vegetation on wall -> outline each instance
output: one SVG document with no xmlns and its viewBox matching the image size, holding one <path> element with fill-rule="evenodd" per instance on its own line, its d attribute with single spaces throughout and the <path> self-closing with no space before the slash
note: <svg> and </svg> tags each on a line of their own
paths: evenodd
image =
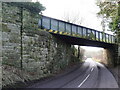
<svg viewBox="0 0 120 90">
<path fill-rule="evenodd" d="M 38 14 L 45 10 L 46 9 L 41 3 L 37 2 L 7 2 L 7 4 L 9 4 L 19 7 L 24 8 L 30 11 L 31 13 Z"/>
<path fill-rule="evenodd" d="M 120 2 L 116 1 L 117 0 L 113 0 L 110 2 L 97 2 L 97 4 L 100 8 L 100 12 L 98 13 L 98 17 L 99 15 L 102 19 L 102 25 L 104 30 L 105 30 L 106 24 L 107 22 L 108 24 L 108 25 L 111 31 L 115 31 L 113 32 L 117 35 L 118 41 L 119 43 L 120 41 L 120 37 L 119 39 L 120 35 Z"/>
</svg>

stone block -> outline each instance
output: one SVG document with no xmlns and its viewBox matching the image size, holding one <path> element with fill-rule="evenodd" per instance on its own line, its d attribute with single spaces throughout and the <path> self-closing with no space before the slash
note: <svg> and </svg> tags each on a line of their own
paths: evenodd
<svg viewBox="0 0 120 90">
<path fill-rule="evenodd" d="M 49 33 L 45 31 L 41 30 L 34 30 L 37 29 L 37 22 L 39 18 L 39 16 L 34 16 L 28 11 L 24 10 L 23 13 L 23 30 L 21 34 L 21 21 L 20 10 L 18 7 L 10 6 L 6 4 L 3 4 L 3 24 L 4 29 L 2 33 L 2 42 L 3 48 L 2 46 L 3 58 L 3 64 L 6 65 L 11 66 L 15 68 L 20 68 L 21 63 L 20 63 L 22 58 L 22 60 L 23 70 L 27 72 L 30 76 L 29 75 L 29 80 L 40 79 L 41 77 L 45 77 L 67 67 L 68 64 L 72 62 L 72 60 L 70 60 L 75 58 L 73 57 L 72 59 L 71 56 L 73 52 L 74 52 L 70 45 L 53 36 Z M 21 81 L 18 77 L 18 79 L 16 77 L 14 80 L 12 75 L 12 83 L 15 81 Z M 24 75 L 20 77 L 23 77 L 24 79 L 22 80 L 28 80 L 27 76 Z M 10 75 L 6 73 L 7 77 L 8 76 Z M 24 73 L 20 73 L 21 75 Z M 9 78 L 5 79 L 8 80 L 8 79 Z M 22 38 L 21 36 L 22 33 Z M 22 53 L 21 51 L 22 49 Z"/>
</svg>

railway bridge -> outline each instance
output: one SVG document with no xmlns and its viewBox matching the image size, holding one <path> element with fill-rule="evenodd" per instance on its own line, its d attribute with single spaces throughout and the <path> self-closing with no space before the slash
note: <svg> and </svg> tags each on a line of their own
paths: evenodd
<svg viewBox="0 0 120 90">
<path fill-rule="evenodd" d="M 71 23 L 60 20 L 45 16 L 42 16 L 38 23 L 39 27 L 40 28 L 51 33 L 52 34 L 57 38 L 58 38 L 68 43 L 73 45 L 88 46 L 101 47 L 108 50 L 110 54 L 109 55 L 108 57 L 113 61 L 114 65 L 118 63 L 118 57 L 117 59 L 118 55 L 117 48 L 118 45 L 116 43 L 116 37 L 113 35 L 112 35 L 99 31 L 86 27 Z"/>
</svg>

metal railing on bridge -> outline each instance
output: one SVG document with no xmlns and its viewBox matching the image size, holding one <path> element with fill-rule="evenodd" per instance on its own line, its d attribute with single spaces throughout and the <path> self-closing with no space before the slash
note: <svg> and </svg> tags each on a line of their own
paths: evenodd
<svg viewBox="0 0 120 90">
<path fill-rule="evenodd" d="M 47 31 L 58 34 L 67 35 L 77 37 L 88 39 L 98 41 L 109 43 L 115 43 L 115 36 L 102 32 L 92 29 L 82 26 L 67 22 L 60 20 L 59 20 L 45 16 L 42 16 L 40 20 L 39 21 L 39 27 L 45 30 L 49 30 Z"/>
</svg>

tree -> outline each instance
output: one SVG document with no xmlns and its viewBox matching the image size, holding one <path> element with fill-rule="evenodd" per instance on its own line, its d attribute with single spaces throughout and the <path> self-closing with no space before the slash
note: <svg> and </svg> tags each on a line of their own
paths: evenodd
<svg viewBox="0 0 120 90">
<path fill-rule="evenodd" d="M 100 13 L 99 11 L 98 15 L 103 17 L 107 20 L 109 20 L 109 27 L 111 30 L 112 32 L 113 30 L 116 36 L 116 40 L 118 45 L 118 51 L 116 52 L 120 53 L 119 49 L 120 47 L 120 1 L 113 0 L 110 2 L 99 2 L 98 5 L 100 8 Z M 120 56 L 119 53 L 117 59 L 120 60 Z M 120 61 L 117 62 L 120 64 Z"/>
<path fill-rule="evenodd" d="M 117 38 L 118 38 L 120 37 L 120 26 L 119 28 L 120 22 L 120 2 L 116 1 L 117 0 L 113 0 L 110 2 L 97 2 L 97 4 L 100 8 L 100 13 L 99 11 L 98 16 L 102 18 L 102 22 L 104 30 L 105 30 L 106 25 L 104 24 L 109 23 L 109 25 L 108 25 L 111 31 L 114 31 L 115 35 L 116 33 Z M 119 43 L 120 41 L 120 40 L 119 38 L 118 41 Z"/>
<path fill-rule="evenodd" d="M 113 20 L 118 14 L 117 10 L 118 6 L 117 2 L 97 2 L 97 4 L 100 8 L 100 13 L 99 11 L 98 16 L 99 16 L 104 20 L 102 22 L 105 27 L 104 23 L 105 24 L 107 22 L 112 22 Z"/>
</svg>

